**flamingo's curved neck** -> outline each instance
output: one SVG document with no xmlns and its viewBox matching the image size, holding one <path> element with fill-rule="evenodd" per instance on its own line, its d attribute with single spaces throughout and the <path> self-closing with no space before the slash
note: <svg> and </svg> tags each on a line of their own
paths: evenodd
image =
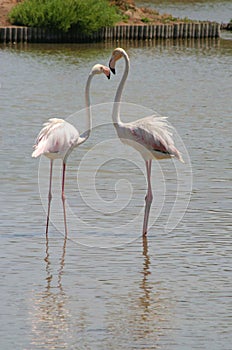
<svg viewBox="0 0 232 350">
<path fill-rule="evenodd" d="M 118 126 L 120 123 L 121 125 L 120 112 L 120 104 L 122 92 L 128 75 L 130 66 L 129 59 L 129 58 L 126 52 L 124 50 L 123 52 L 123 56 L 125 60 L 125 66 L 123 75 L 117 89 L 114 101 L 114 103 L 112 115 L 113 122 L 115 126 Z"/>
<path fill-rule="evenodd" d="M 85 89 L 85 95 L 86 113 L 87 118 L 86 121 L 86 131 L 85 131 L 80 135 L 81 143 L 85 142 L 88 138 L 89 138 L 92 127 L 92 117 L 91 113 L 90 96 L 90 92 L 89 94 L 90 88 L 90 84 L 93 77 L 93 73 L 88 76 L 88 78 Z M 79 142 L 78 144 L 80 144 Z"/>
</svg>

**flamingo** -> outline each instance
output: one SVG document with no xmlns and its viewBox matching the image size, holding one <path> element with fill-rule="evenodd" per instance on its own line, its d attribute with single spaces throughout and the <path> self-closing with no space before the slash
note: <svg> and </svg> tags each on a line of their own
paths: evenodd
<svg viewBox="0 0 232 350">
<path fill-rule="evenodd" d="M 171 128 L 167 122 L 167 117 L 155 116 L 151 116 L 139 119 L 135 121 L 127 123 L 122 122 L 120 118 L 120 104 L 122 92 L 130 69 L 130 61 L 128 55 L 124 49 L 120 48 L 116 48 L 113 52 L 109 62 L 109 66 L 113 74 L 115 74 L 115 69 L 116 61 L 123 57 L 125 62 L 125 66 L 123 75 L 117 89 L 114 101 L 112 115 L 112 119 L 118 135 L 122 142 L 134 148 L 139 152 L 145 161 L 147 177 L 147 193 L 145 199 L 145 207 L 143 227 L 143 236 L 146 236 L 148 229 L 148 222 L 151 204 L 153 199 L 151 181 L 151 167 L 153 158 L 157 160 L 176 157 L 176 158 L 183 162 L 182 156 L 175 146 L 170 130 Z"/>
<path fill-rule="evenodd" d="M 42 128 L 36 140 L 32 157 L 37 157 L 43 154 L 50 159 L 50 176 L 48 198 L 48 205 L 46 229 L 46 235 L 48 234 L 48 230 L 50 213 L 50 208 L 52 196 L 52 179 L 53 161 L 56 159 L 62 159 L 63 164 L 62 183 L 62 198 L 64 217 L 65 234 L 67 234 L 67 230 L 65 206 L 65 191 L 64 193 L 65 179 L 66 165 L 68 157 L 73 150 L 74 149 L 86 141 L 89 137 L 91 129 L 91 121 L 90 98 L 89 94 L 91 79 L 97 74 L 104 73 L 109 80 L 110 78 L 110 69 L 102 64 L 97 64 L 93 66 L 90 72 L 86 83 L 85 92 L 85 98 L 87 118 L 87 130 L 80 135 L 77 129 L 71 124 L 62 119 L 54 118 L 49 119 L 48 122 L 44 123 Z"/>
</svg>

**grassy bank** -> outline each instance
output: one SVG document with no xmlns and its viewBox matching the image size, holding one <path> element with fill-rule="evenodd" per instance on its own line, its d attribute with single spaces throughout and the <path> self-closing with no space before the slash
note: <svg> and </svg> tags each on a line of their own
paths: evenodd
<svg viewBox="0 0 232 350">
<path fill-rule="evenodd" d="M 129 25 L 158 24 L 162 24 L 177 23 L 179 21 L 185 22 L 189 20 L 187 18 L 183 19 L 176 18 L 169 14 L 161 14 L 157 11 L 142 7 L 136 7 L 134 0 L 110 0 L 112 1 L 107 1 L 107 3 L 116 7 L 119 18 L 114 18 L 114 24 L 119 25 Z M 27 0 L 0 0 L 0 26 L 19 25 L 29 25 L 27 24 L 23 24 L 23 21 L 17 21 L 15 17 L 15 19 L 9 19 L 9 15 L 12 10 L 17 11 L 13 8 L 25 2 Z M 36 12 L 34 16 L 36 22 L 40 24 L 40 27 L 44 19 L 39 23 L 38 20 L 39 18 Z M 98 13 L 97 9 L 93 10 L 94 7 L 90 4 L 91 12 Z M 68 5 L 64 10 L 67 11 L 69 7 Z M 61 1 L 62 9 L 64 1 Z M 36 2 L 37 6 L 41 0 Z M 68 25 L 65 23 L 64 27 Z M 57 8 L 55 11 L 57 12 Z M 96 1 L 93 2 L 96 3 Z"/>
</svg>

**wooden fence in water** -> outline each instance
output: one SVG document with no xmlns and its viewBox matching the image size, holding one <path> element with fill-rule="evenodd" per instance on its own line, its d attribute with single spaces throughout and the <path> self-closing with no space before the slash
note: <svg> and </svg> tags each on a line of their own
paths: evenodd
<svg viewBox="0 0 232 350">
<path fill-rule="evenodd" d="M 215 38 L 220 37 L 220 24 L 213 22 L 200 22 L 198 23 L 158 24 L 159 25 L 121 25 L 110 28 L 106 27 L 90 35 L 85 35 L 80 33 L 74 29 L 66 32 L 50 29 L 27 27 L 0 27 L 0 42 L 9 43 L 25 42 L 32 43 L 70 43 L 93 42 L 97 42 L 115 40 L 143 40 L 162 39 L 199 38 Z"/>
</svg>

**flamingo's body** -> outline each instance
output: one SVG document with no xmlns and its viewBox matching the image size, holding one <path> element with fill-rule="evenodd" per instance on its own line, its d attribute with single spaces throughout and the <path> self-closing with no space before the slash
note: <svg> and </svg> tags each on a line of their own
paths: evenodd
<svg viewBox="0 0 232 350">
<path fill-rule="evenodd" d="M 37 157 L 43 154 L 52 160 L 59 159 L 63 160 L 72 152 L 73 148 L 77 147 L 80 142 L 80 136 L 78 130 L 74 126 L 62 119 L 52 118 L 47 122 L 43 124 L 44 126 L 40 132 L 37 138 L 34 152 L 32 153 L 32 157 Z"/>
<path fill-rule="evenodd" d="M 118 48 L 113 51 L 109 64 L 111 70 L 115 75 L 115 67 L 116 61 L 123 57 L 125 61 L 125 66 L 124 73 L 120 82 L 115 96 L 112 117 L 115 128 L 119 137 L 122 141 L 124 143 L 135 148 L 142 156 L 146 163 L 148 187 L 147 194 L 145 198 L 146 202 L 143 229 L 143 235 L 146 235 L 147 231 L 148 221 L 151 203 L 153 199 L 151 185 L 151 164 L 153 159 L 177 158 L 181 161 L 183 161 L 180 153 L 174 145 L 174 142 L 172 138 L 171 129 L 167 122 L 167 117 L 151 116 L 139 119 L 133 122 L 127 123 L 122 122 L 120 118 L 120 104 L 122 92 L 129 72 L 130 64 L 129 58 L 125 50 Z"/>
<path fill-rule="evenodd" d="M 78 131 L 74 126 L 62 119 L 55 118 L 49 119 L 49 121 L 45 123 L 37 138 L 32 157 L 37 157 L 41 155 L 44 155 L 50 159 L 50 178 L 48 200 L 48 210 L 47 217 L 46 234 L 48 233 L 48 229 L 50 212 L 50 205 L 52 196 L 51 192 L 53 161 L 56 159 L 62 159 L 63 163 L 62 192 L 62 197 L 64 213 L 65 232 L 67 233 L 66 217 L 65 210 L 65 197 L 64 192 L 65 174 L 67 158 L 73 150 L 75 148 L 88 139 L 91 129 L 91 118 L 90 103 L 89 90 L 91 81 L 94 75 L 104 73 L 109 80 L 110 76 L 110 71 L 108 67 L 98 64 L 96 64 L 92 69 L 88 77 L 85 90 L 85 97 L 87 116 L 87 131 L 80 135 Z"/>
<path fill-rule="evenodd" d="M 135 148 L 142 156 L 145 161 L 147 160 L 158 159 L 158 160 L 163 159 L 175 157 L 182 160 L 181 156 L 178 150 L 175 148 L 174 143 L 169 130 L 170 128 L 166 122 L 166 117 L 149 116 L 129 123 L 122 123 L 116 124 L 116 129 L 119 136 L 123 143 L 127 144 Z"/>
</svg>

